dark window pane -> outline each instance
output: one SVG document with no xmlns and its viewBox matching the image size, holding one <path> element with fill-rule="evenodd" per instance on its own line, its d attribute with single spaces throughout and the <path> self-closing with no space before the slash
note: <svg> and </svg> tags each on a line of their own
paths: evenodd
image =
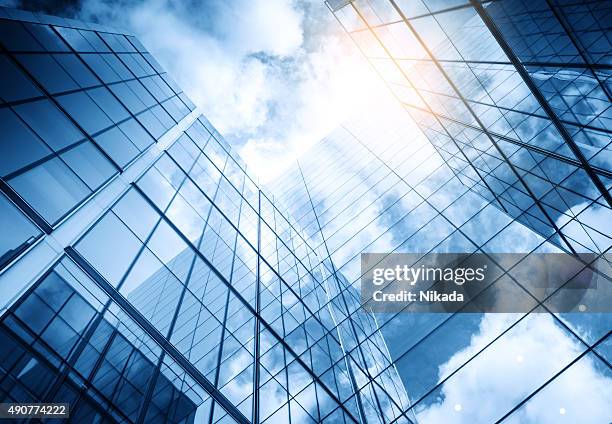
<svg viewBox="0 0 612 424">
<path fill-rule="evenodd" d="M 48 223 L 53 224 L 88 195 L 90 191 L 84 183 L 63 163 L 58 158 L 54 158 L 13 179 L 9 183 Z"/>
<path fill-rule="evenodd" d="M 116 171 L 112 164 L 108 161 L 98 149 L 89 142 L 86 142 L 79 145 L 63 154 L 62 157 L 74 172 L 88 185 L 90 189 L 95 190 L 108 180 Z"/>
<path fill-rule="evenodd" d="M 33 34 L 40 44 L 48 51 L 52 52 L 65 51 L 69 51 L 68 47 L 61 39 L 51 28 L 50 26 L 31 23 L 23 23 L 29 32 Z"/>
<path fill-rule="evenodd" d="M 2 228 L 2 237 L 0 237 L 0 267 L 10 260 L 24 248 L 33 242 L 35 238 L 42 234 L 40 230 L 15 206 L 4 195 L 0 194 L 0 228 Z"/>
<path fill-rule="evenodd" d="M 57 54 L 53 56 L 56 60 L 77 83 L 82 88 L 86 88 L 102 84 L 96 77 L 83 63 L 75 54 Z"/>
<path fill-rule="evenodd" d="M 0 175 L 4 176 L 21 168 L 52 153 L 50 149 L 15 115 L 9 108 L 4 108 L 0 110 L 0 143 Z"/>
<path fill-rule="evenodd" d="M 51 93 L 58 93 L 79 88 L 78 86 L 55 60 L 48 54 L 32 54 L 26 55 L 22 54 L 15 57 L 25 66 L 30 74 L 47 90 Z"/>
<path fill-rule="evenodd" d="M 91 135 L 99 131 L 112 125 L 111 121 L 93 101 L 89 96 L 82 92 L 78 92 L 58 97 L 57 99 L 61 105 L 65 108 L 72 118 L 76 120 L 82 128 Z"/>
<path fill-rule="evenodd" d="M 0 79 L 0 97 L 6 101 L 15 101 L 43 95 L 28 78 L 13 62 L 4 55 L 0 53 L 0 75 L 2 76 Z"/>
<path fill-rule="evenodd" d="M 54 312 L 36 295 L 31 295 L 16 309 L 15 314 L 18 317 L 31 329 L 38 335 L 51 320 Z"/>
<path fill-rule="evenodd" d="M 56 272 L 52 272 L 42 281 L 36 289 L 36 292 L 44 301 L 48 305 L 56 312 L 58 312 L 66 302 L 73 291 L 61 277 Z"/>
<path fill-rule="evenodd" d="M 84 135 L 59 109 L 48 100 L 44 99 L 39 101 L 32 102 L 16 106 L 15 110 L 19 115 L 52 149 L 57 150 L 61 149 L 83 139 Z"/>
<path fill-rule="evenodd" d="M 19 22 L 6 20 L 0 20 L 0 41 L 9 51 L 45 51 L 42 47 L 26 29 Z"/>
</svg>

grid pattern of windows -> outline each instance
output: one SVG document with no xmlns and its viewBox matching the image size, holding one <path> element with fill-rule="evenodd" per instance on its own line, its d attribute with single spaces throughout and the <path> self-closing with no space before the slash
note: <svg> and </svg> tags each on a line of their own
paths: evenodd
<svg viewBox="0 0 612 424">
<path fill-rule="evenodd" d="M 24 21 L 10 19 L 12 11 L 3 8 L 0 19 L 0 130 L 3 135 L 0 145 L 0 189 L 34 219 L 47 233 L 86 199 L 97 191 L 192 110 L 194 106 L 150 54 L 134 37 L 112 32 L 108 29 L 79 24 L 69 28 L 66 22 L 32 14 Z M 11 249 L 19 248 L 20 243 L 15 243 Z"/>
<path fill-rule="evenodd" d="M 555 283 L 555 288 L 545 293 L 538 291 L 538 279 L 529 277 L 529 258 L 531 254 L 561 252 L 552 236 L 547 240 L 501 211 L 492 200 L 487 200 L 461 181 L 417 127 L 409 125 L 409 113 L 391 99 L 392 105 L 381 109 L 380 116 L 362 116 L 348 122 L 316 145 L 270 187 L 278 204 L 287 205 L 298 226 L 303 228 L 326 269 L 347 281 L 332 294 L 332 303 L 345 305 L 339 315 L 339 325 L 354 326 L 360 343 L 348 345 L 347 355 L 357 361 L 362 354 L 366 359 L 386 342 L 391 362 L 372 365 L 369 369 L 375 379 L 391 369 L 400 376 L 410 400 L 404 416 L 420 424 L 518 422 L 607 422 L 611 418 L 609 405 L 612 374 L 610 348 L 611 314 L 584 312 L 577 303 L 569 313 L 558 313 L 561 295 L 560 290 L 585 273 L 597 273 L 599 288 L 610 290 L 612 282 L 609 266 L 609 243 L 605 247 L 607 256 L 600 255 L 602 267 L 582 261 L 575 276 Z M 376 314 L 378 325 L 375 330 L 361 325 L 363 313 L 360 307 L 361 252 L 398 253 L 485 253 L 491 262 L 492 283 L 457 312 L 432 313 L 417 302 L 410 303 L 401 312 Z M 528 313 L 481 313 L 477 304 L 498 286 L 503 286 L 506 294 L 528 306 Z M 496 253 L 521 253 L 521 259 L 510 263 Z M 581 384 L 580 396 L 574 397 L 575 384 Z M 381 422 L 402 422 L 399 416 L 395 419 L 383 418 Z"/>
<path fill-rule="evenodd" d="M 63 401 L 71 403 L 71 419 L 80 422 L 333 423 L 411 422 L 408 398 L 372 315 L 353 315 L 354 298 L 342 296 L 349 281 L 311 248 L 311 240 L 246 173 L 244 164 L 135 38 L 115 29 L 0 8 L 0 49 L 3 80 L 0 84 L 0 118 L 7 137 L 0 142 L 2 225 L 11 229 L 1 243 L 0 284 L 22 286 L 16 299 L 5 304 L 0 321 L 0 401 Z M 15 269 L 34 268 L 36 277 L 14 281 Z M 40 250 L 49 246 L 57 251 L 54 261 L 42 262 Z M 77 223 L 83 230 L 69 231 Z M 92 219 L 83 225 L 83 214 Z"/>
<path fill-rule="evenodd" d="M 517 220 L 569 252 L 604 252 L 610 245 L 609 223 L 612 218 L 610 188 L 612 184 L 612 140 L 610 74 L 610 3 L 605 1 L 572 2 L 511 0 L 489 1 L 439 1 L 358 0 L 326 2 L 330 9 L 397 98 L 402 103 L 445 161 L 462 182 Z"/>
</svg>

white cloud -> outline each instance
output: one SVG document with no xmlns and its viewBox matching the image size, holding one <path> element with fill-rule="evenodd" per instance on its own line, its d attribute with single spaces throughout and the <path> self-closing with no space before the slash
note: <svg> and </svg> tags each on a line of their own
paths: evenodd
<svg viewBox="0 0 612 424">
<path fill-rule="evenodd" d="M 291 161 L 335 128 L 357 108 L 367 105 L 376 91 L 381 91 L 381 84 L 322 2 L 318 0 L 239 0 L 228 2 L 219 0 L 184 2 L 176 0 L 83 0 L 77 6 L 64 11 L 79 19 L 122 27 L 136 35 L 147 47 L 231 144 L 237 149 L 252 171 L 265 182 L 279 174 Z"/>
<path fill-rule="evenodd" d="M 549 314 L 533 314 L 483 352 L 474 360 L 443 384 L 438 401 L 416 412 L 419 423 L 475 423 L 494 422 L 578 356 L 585 348 L 558 326 Z M 612 418 L 609 406 L 612 402 L 612 378 L 603 374 L 596 368 L 593 358 L 585 357 L 575 364 L 532 399 L 519 411 L 510 417 L 508 422 L 548 424 L 567 422 L 594 423 L 610 422 Z M 478 333 L 473 336 L 469 346 L 456 353 L 439 368 L 440 381 L 484 347 L 486 343 L 503 331 L 514 318 L 510 315 L 492 314 L 483 318 Z"/>
</svg>

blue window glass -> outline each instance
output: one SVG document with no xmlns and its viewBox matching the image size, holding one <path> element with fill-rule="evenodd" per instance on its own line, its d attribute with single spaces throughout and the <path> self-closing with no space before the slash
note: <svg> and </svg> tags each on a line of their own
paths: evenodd
<svg viewBox="0 0 612 424">
<path fill-rule="evenodd" d="M 2 236 L 0 239 L 0 268 L 2 267 L 16 255 L 33 242 L 38 237 L 43 233 L 13 204 L 4 195 L 0 194 L 0 228 L 2 228 Z"/>
<path fill-rule="evenodd" d="M 109 88 L 117 97 L 121 99 L 122 103 L 125 104 L 132 114 L 136 114 L 146 109 L 145 105 L 140 99 L 129 87 L 127 83 L 122 82 L 110 85 Z"/>
<path fill-rule="evenodd" d="M 0 98 L 6 101 L 14 101 L 26 99 L 42 95 L 42 93 L 12 62 L 6 55 L 0 53 L 0 75 L 3 75 L 0 79 Z"/>
<path fill-rule="evenodd" d="M 125 82 L 139 98 L 145 105 L 147 107 L 151 107 L 157 103 L 151 94 L 150 94 L 140 82 L 136 80 L 132 80 L 132 81 Z"/>
<path fill-rule="evenodd" d="M 4 176 L 51 154 L 51 150 L 8 108 L 4 108 L 0 110 L 0 138 L 0 175 Z"/>
<path fill-rule="evenodd" d="M 44 51 L 43 47 L 38 43 L 35 39 L 23 26 L 19 21 L 0 20 L 0 41 L 9 51 Z"/>
<path fill-rule="evenodd" d="M 97 77 L 89 70 L 77 56 L 73 54 L 57 54 L 53 56 L 56 60 L 77 83 L 82 88 L 86 88 L 102 84 Z"/>
<path fill-rule="evenodd" d="M 84 134 L 54 105 L 48 100 L 45 99 L 37 101 L 31 102 L 15 106 L 14 109 L 17 113 L 50 147 L 56 151 L 64 148 L 84 138 Z"/>
<path fill-rule="evenodd" d="M 150 65 L 154 68 L 157 73 L 162 73 L 166 71 L 163 68 L 155 58 L 149 53 L 145 53 L 142 55 Z"/>
<path fill-rule="evenodd" d="M 136 236 L 112 213 L 107 213 L 96 225 L 91 231 L 86 234 L 82 240 L 78 242 L 77 249 L 85 258 L 88 262 L 95 266 L 107 280 L 116 286 L 119 282 L 136 256 L 142 245 Z M 113 255 L 108 254 L 109 251 L 114 251 Z"/>
<path fill-rule="evenodd" d="M 115 52 L 121 52 L 125 51 L 125 47 L 123 45 L 118 39 L 118 35 L 109 33 L 99 32 L 98 31 L 98 36 L 99 36 L 105 41 L 108 46 L 110 46 L 110 49 Z"/>
<path fill-rule="evenodd" d="M 58 158 L 54 158 L 10 180 L 9 184 L 16 191 L 50 224 L 54 224 L 79 203 L 91 192 L 83 182 Z"/>
<path fill-rule="evenodd" d="M 113 166 L 94 145 L 89 142 L 85 142 L 73 148 L 61 155 L 62 158 L 70 167 L 87 185 L 93 192 L 109 179 L 116 171 Z"/>
<path fill-rule="evenodd" d="M 129 120 L 119 125 L 119 127 L 123 133 L 127 135 L 134 145 L 138 147 L 141 151 L 145 149 L 155 141 L 151 137 L 145 130 L 137 121 L 133 119 L 129 119 Z"/>
<path fill-rule="evenodd" d="M 103 111 L 116 123 L 122 121 L 130 116 L 128 112 L 112 94 L 109 90 L 104 87 L 99 87 L 86 91 L 90 96 Z"/>
<path fill-rule="evenodd" d="M 132 36 L 126 36 L 126 37 L 133 46 L 140 52 L 147 52 L 146 48 L 142 44 L 136 37 Z"/>
<path fill-rule="evenodd" d="M 120 81 L 121 79 L 118 75 L 103 58 L 101 55 L 94 53 L 88 54 L 81 54 L 79 55 L 104 83 L 111 83 Z"/>
<path fill-rule="evenodd" d="M 79 30 L 80 33 L 89 43 L 97 52 L 107 52 L 111 51 L 108 48 L 96 33 L 92 31 L 84 30 Z"/>
<path fill-rule="evenodd" d="M 150 110 L 146 110 L 138 115 L 136 117 L 141 124 L 152 134 L 155 139 L 159 139 L 163 134 L 166 130 L 162 124 Z"/>
<path fill-rule="evenodd" d="M 95 137 L 96 143 L 121 167 L 123 167 L 139 154 L 139 150 L 117 127 L 113 127 Z"/>
<path fill-rule="evenodd" d="M 78 86 L 55 60 L 48 54 L 21 54 L 16 56 L 19 62 L 23 64 L 31 75 L 48 91 L 52 94 L 79 88 Z"/>
<path fill-rule="evenodd" d="M 123 53 L 125 54 L 118 54 L 119 57 L 123 62 L 129 68 L 132 73 L 138 77 L 143 77 L 149 74 L 141 66 L 134 58 L 139 54 L 135 53 L 131 54 Z"/>
<path fill-rule="evenodd" d="M 134 76 L 117 57 L 113 54 L 107 54 L 103 56 L 104 59 L 110 66 L 119 76 L 123 80 L 130 79 L 134 77 Z"/>
<path fill-rule="evenodd" d="M 58 35 L 52 30 L 50 26 L 31 23 L 24 23 L 24 25 L 34 36 L 38 41 L 47 51 L 52 52 L 62 52 L 69 51 L 68 47 Z"/>
<path fill-rule="evenodd" d="M 89 96 L 83 92 L 78 92 L 57 97 L 58 101 L 66 111 L 70 114 L 85 131 L 92 135 L 112 125 L 112 121 L 108 117 L 93 101 Z"/>
<path fill-rule="evenodd" d="M 71 28 L 55 26 L 55 30 L 59 32 L 60 34 L 73 49 L 78 52 L 94 52 L 95 50 L 91 45 L 81 34 L 78 30 Z"/>
</svg>

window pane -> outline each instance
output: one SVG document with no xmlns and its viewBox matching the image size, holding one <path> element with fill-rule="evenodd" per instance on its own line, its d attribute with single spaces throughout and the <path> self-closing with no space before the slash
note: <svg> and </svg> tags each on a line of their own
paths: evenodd
<svg viewBox="0 0 612 424">
<path fill-rule="evenodd" d="M 24 121 L 53 149 L 57 151 L 83 139 L 84 135 L 68 119 L 61 111 L 48 100 L 44 99 L 39 101 L 32 102 L 21 105 L 15 107 L 15 110 Z"/>
<path fill-rule="evenodd" d="M 87 196 L 91 192 L 83 182 L 63 163 L 58 158 L 54 158 L 9 181 L 9 183 L 43 218 L 52 225 Z"/>
<path fill-rule="evenodd" d="M 128 163 L 140 152 L 132 143 L 117 127 L 114 127 L 95 137 L 95 140 L 98 144 L 120 167 L 124 167 Z"/>
<path fill-rule="evenodd" d="M 34 241 L 34 239 L 42 234 L 40 230 L 15 206 L 4 195 L 0 194 L 0 228 L 2 228 L 2 236 L 0 239 L 0 267 L 4 266 L 10 259 Z"/>
<path fill-rule="evenodd" d="M 79 92 L 62 96 L 56 98 L 59 102 L 76 121 L 90 134 L 93 134 L 112 125 L 111 121 L 93 101 L 92 99 L 82 92 Z"/>
<path fill-rule="evenodd" d="M 4 176 L 48 155 L 51 154 L 51 150 L 8 108 L 0 109 L 0 136 L 0 175 Z"/>
<path fill-rule="evenodd" d="M 4 55 L 0 53 L 0 75 L 3 75 L 0 79 L 0 97 L 6 101 L 15 101 L 25 99 L 42 95 L 42 94 L 26 76 Z"/>
<path fill-rule="evenodd" d="M 25 66 L 30 74 L 34 76 L 39 83 L 47 90 L 51 93 L 58 93 L 79 88 L 78 86 L 52 57 L 51 55 L 45 54 L 38 54 L 24 55 L 15 55 L 19 61 Z"/>
<path fill-rule="evenodd" d="M 74 172 L 88 185 L 90 189 L 95 190 L 108 180 L 116 171 L 113 166 L 93 144 L 87 142 L 81 144 L 74 148 L 63 154 L 62 157 Z"/>
</svg>

